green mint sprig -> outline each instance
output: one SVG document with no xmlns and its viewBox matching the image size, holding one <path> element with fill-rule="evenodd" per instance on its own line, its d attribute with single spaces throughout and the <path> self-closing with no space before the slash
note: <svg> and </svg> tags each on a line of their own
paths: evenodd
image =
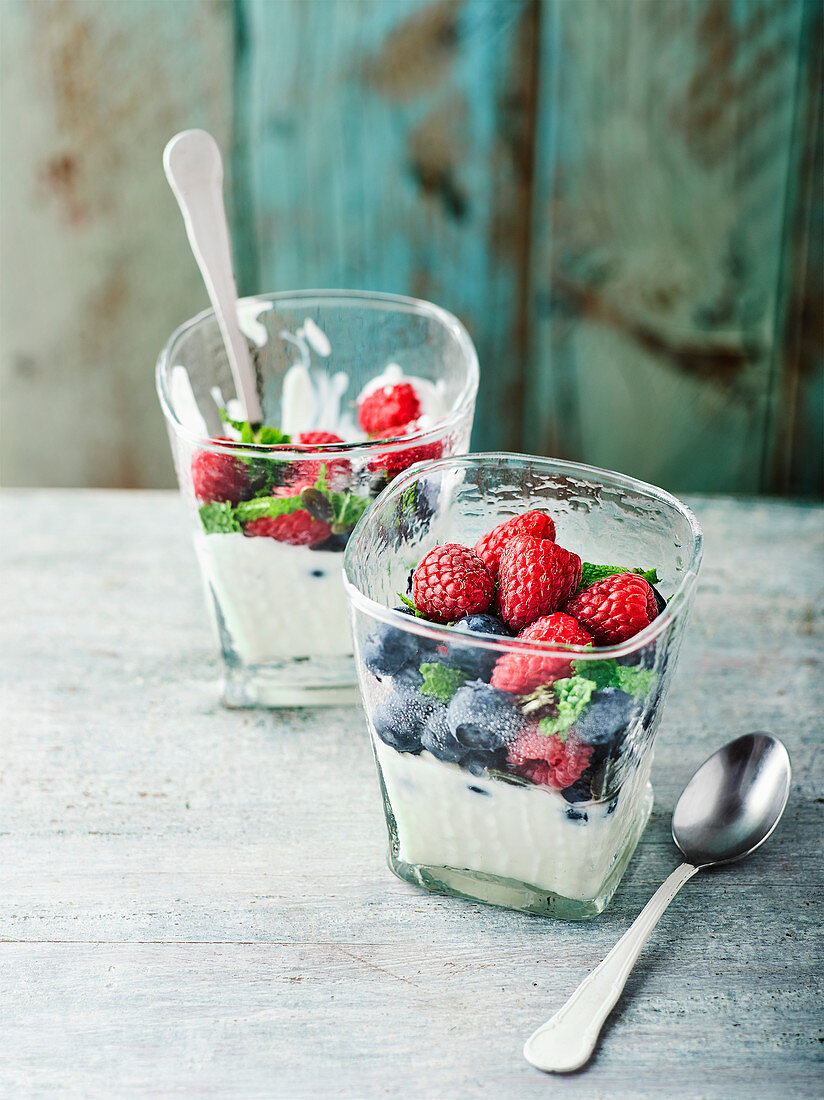
<svg viewBox="0 0 824 1100">
<path fill-rule="evenodd" d="M 235 516 L 235 511 L 229 502 L 212 502 L 202 505 L 199 509 L 199 515 L 206 534 L 241 532 L 242 528 Z"/>
<path fill-rule="evenodd" d="M 581 580 L 577 588 L 576 593 L 609 576 L 630 572 L 640 575 L 652 586 L 660 582 L 657 569 L 645 570 L 641 568 L 633 568 L 622 566 L 601 565 L 583 561 Z"/>
<path fill-rule="evenodd" d="M 557 735 L 561 742 L 565 741 L 569 729 L 590 701 L 592 695 L 596 688 L 596 682 L 577 674 L 576 676 L 556 681 L 551 685 L 558 701 L 557 706 L 558 710 L 557 715 L 544 717 L 539 722 L 539 731 L 546 736 Z"/>
<path fill-rule="evenodd" d="M 242 443 L 263 445 L 267 446 L 274 445 L 289 444 L 291 440 L 290 436 L 284 433 L 280 429 L 264 425 L 255 426 L 248 421 L 235 420 L 229 417 L 225 409 L 221 408 L 219 412 L 222 421 L 240 433 Z"/>
<path fill-rule="evenodd" d="M 450 702 L 455 693 L 464 685 L 469 678 L 467 673 L 459 669 L 449 668 L 439 663 L 422 663 L 420 669 L 423 679 L 420 689 L 421 693 L 435 698 L 446 704 Z"/>
<path fill-rule="evenodd" d="M 615 687 L 635 697 L 647 694 L 655 683 L 658 674 L 653 670 L 621 665 L 614 659 L 587 661 L 574 661 L 573 666 L 577 674 L 594 681 L 598 689 L 609 687 Z"/>
</svg>

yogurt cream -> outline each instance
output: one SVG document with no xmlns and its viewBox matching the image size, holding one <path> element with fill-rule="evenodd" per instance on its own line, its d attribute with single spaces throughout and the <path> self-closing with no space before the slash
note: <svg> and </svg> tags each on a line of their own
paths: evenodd
<svg viewBox="0 0 824 1100">
<path fill-rule="evenodd" d="M 517 785 L 486 776 L 475 777 L 456 764 L 439 761 L 426 750 L 417 755 L 402 753 L 373 737 L 376 756 L 396 824 L 400 860 L 413 865 L 476 872 L 520 882 L 574 901 L 588 901 L 599 896 L 615 863 L 636 839 L 651 810 L 652 796 L 649 780 L 651 754 L 627 781 L 614 801 L 570 805 L 558 791 L 544 786 Z"/>
<path fill-rule="evenodd" d="M 250 665 L 297 658 L 349 656 L 352 651 L 345 594 L 341 579 L 342 554 L 281 543 L 269 538 L 250 538 L 240 533 L 197 534 L 195 541 L 205 583 L 213 595 L 237 656 Z"/>
</svg>

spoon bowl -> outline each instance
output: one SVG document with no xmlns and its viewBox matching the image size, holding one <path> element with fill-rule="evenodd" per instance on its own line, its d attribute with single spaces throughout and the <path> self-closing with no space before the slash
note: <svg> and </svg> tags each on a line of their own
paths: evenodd
<svg viewBox="0 0 824 1100">
<path fill-rule="evenodd" d="M 737 861 L 758 848 L 774 831 L 788 802 L 791 774 L 789 755 L 782 742 L 766 733 L 754 732 L 733 740 L 714 753 L 698 768 L 679 798 L 673 816 L 672 837 L 686 859 L 661 885 L 638 917 L 598 967 L 578 987 L 560 1010 L 528 1039 L 523 1050 L 526 1061 L 545 1072 L 568 1073 L 584 1067 L 594 1051 L 603 1023 L 620 997 L 628 977 L 655 925 L 683 885 L 701 868 Z"/>
<path fill-rule="evenodd" d="M 740 737 L 722 747 L 699 767 L 680 796 L 673 815 L 672 838 L 687 860 L 698 868 L 739 860 L 758 848 L 773 832 L 783 813 L 789 796 L 791 771 L 788 753 L 782 742 L 766 733 L 756 732 Z"/>
</svg>

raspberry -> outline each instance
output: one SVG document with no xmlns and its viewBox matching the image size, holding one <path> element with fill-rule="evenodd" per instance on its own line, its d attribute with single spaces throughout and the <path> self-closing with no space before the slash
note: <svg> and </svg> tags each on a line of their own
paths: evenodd
<svg viewBox="0 0 824 1100">
<path fill-rule="evenodd" d="M 308 460 L 299 460 L 292 463 L 288 479 L 290 485 L 298 481 L 312 485 L 318 480 L 323 466 L 326 470 L 326 477 L 330 482 L 348 476 L 351 471 L 350 463 L 344 459 L 335 459 L 323 462 Z M 341 437 L 331 432 L 319 431 L 301 432 L 294 441 L 300 449 L 321 449 L 330 444 L 339 444 L 345 442 Z"/>
<path fill-rule="evenodd" d="M 557 610 L 576 588 L 581 576 L 581 558 L 553 542 L 528 536 L 514 536 L 506 545 L 500 557 L 498 584 L 498 597 L 503 620 L 516 631 Z"/>
<path fill-rule="evenodd" d="M 244 533 L 249 536 L 267 537 L 296 546 L 312 546 L 322 542 L 330 536 L 331 530 L 328 524 L 313 518 L 306 510 L 301 509 L 275 517 L 264 517 L 248 522 L 244 528 Z"/>
<path fill-rule="evenodd" d="M 229 502 L 233 507 L 237 505 L 248 485 L 248 473 L 246 465 L 234 456 L 206 451 L 196 451 L 190 464 L 195 495 L 202 503 L 217 502 Z M 214 437 L 212 441 L 218 443 L 233 442 L 225 437 Z"/>
<path fill-rule="evenodd" d="M 361 428 L 371 436 L 404 426 L 419 416 L 421 409 L 420 402 L 412 384 L 404 382 L 378 388 L 360 401 L 358 408 L 358 417 Z"/>
<path fill-rule="evenodd" d="M 532 724 L 509 746 L 507 760 L 511 768 L 518 774 L 529 779 L 534 783 L 563 790 L 576 782 L 587 768 L 593 753 L 592 746 L 583 744 L 571 731 L 562 742 L 558 735 L 547 736 L 541 733 L 536 722 Z"/>
<path fill-rule="evenodd" d="M 577 619 L 583 627 L 591 633 L 597 645 L 602 646 L 617 644 L 630 638 L 642 630 L 658 616 L 658 607 L 653 589 L 642 576 L 631 573 L 621 573 L 603 579 L 585 589 L 567 601 L 563 610 Z"/>
<path fill-rule="evenodd" d="M 417 462 L 434 460 L 441 457 L 443 453 L 443 441 L 437 440 L 431 442 L 412 446 L 379 455 L 370 461 L 367 468 L 372 472 L 384 471 L 388 482 L 396 476 Z M 380 434 L 375 438 L 390 438 L 399 433 L 390 431 Z"/>
<path fill-rule="evenodd" d="M 476 554 L 484 561 L 493 579 L 497 579 L 500 557 L 507 543 L 516 535 L 525 535 L 553 542 L 555 541 L 555 526 L 551 517 L 539 511 L 530 511 L 498 525 L 479 540 L 474 549 Z"/>
<path fill-rule="evenodd" d="M 499 658 L 492 673 L 491 682 L 494 686 L 516 694 L 526 694 L 539 686 L 570 676 L 572 672 L 571 660 L 537 653 L 529 656 L 519 653 L 510 653 Z M 589 646 L 594 639 L 571 616 L 561 613 L 555 613 L 535 621 L 518 635 L 518 641 L 543 642 L 564 645 Z"/>
<path fill-rule="evenodd" d="M 434 622 L 447 623 L 471 614 L 486 611 L 492 601 L 494 589 L 493 582 L 483 562 L 467 547 L 453 542 L 434 547 L 424 556 L 414 573 L 412 593 L 415 606 Z"/>
</svg>

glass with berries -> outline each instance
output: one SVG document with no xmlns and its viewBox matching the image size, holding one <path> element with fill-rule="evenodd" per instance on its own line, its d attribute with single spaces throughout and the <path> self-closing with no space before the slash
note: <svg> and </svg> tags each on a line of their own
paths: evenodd
<svg viewBox="0 0 824 1100">
<path fill-rule="evenodd" d="M 343 556 L 360 682 L 389 826 L 389 866 L 401 878 L 427 888 L 544 915 L 581 919 L 600 913 L 611 899 L 650 815 L 652 747 L 693 595 L 702 552 L 702 534 L 690 509 L 660 489 L 611 472 L 557 460 L 502 454 L 451 457 L 418 467 L 399 477 L 359 523 Z"/>
<path fill-rule="evenodd" d="M 371 502 L 398 474 L 417 462 L 467 450 L 478 380 L 477 356 L 467 332 L 454 316 L 429 303 L 391 295 L 330 291 L 263 295 L 238 302 L 239 322 L 250 343 L 264 422 L 243 421 L 217 322 L 211 310 L 193 318 L 174 333 L 157 363 L 157 388 L 169 432 L 180 487 L 189 511 L 208 604 L 223 658 L 222 700 L 229 706 L 271 706 L 342 702 L 356 697 L 356 678 L 341 570 L 342 554 L 353 528 Z"/>
</svg>

